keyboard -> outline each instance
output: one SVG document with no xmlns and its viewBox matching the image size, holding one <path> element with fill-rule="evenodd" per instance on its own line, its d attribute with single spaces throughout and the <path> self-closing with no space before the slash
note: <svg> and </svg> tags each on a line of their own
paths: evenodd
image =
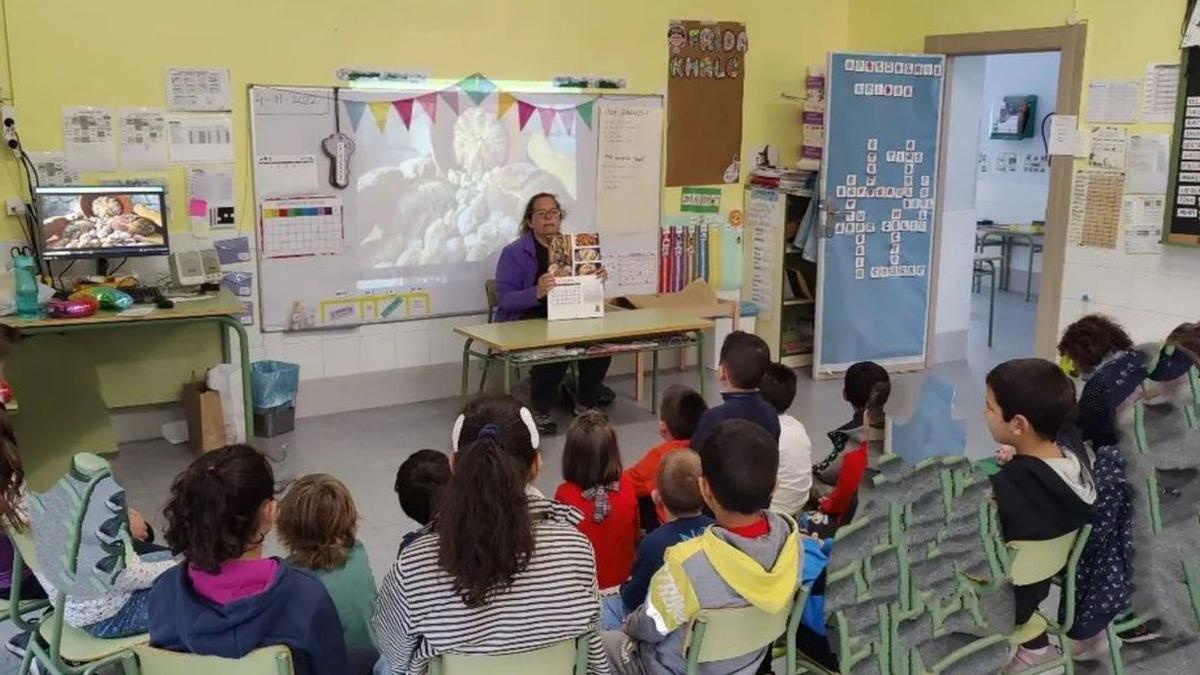
<svg viewBox="0 0 1200 675">
<path fill-rule="evenodd" d="M 128 294 L 132 297 L 135 304 L 156 304 L 164 297 L 159 289 L 154 286 L 138 286 L 120 289 Z"/>
</svg>

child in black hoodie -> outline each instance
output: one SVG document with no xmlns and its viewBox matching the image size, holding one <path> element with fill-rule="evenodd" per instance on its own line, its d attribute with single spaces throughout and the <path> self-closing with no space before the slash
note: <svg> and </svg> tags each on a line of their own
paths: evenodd
<svg viewBox="0 0 1200 675">
<path fill-rule="evenodd" d="M 1005 466 L 991 479 L 1005 541 L 1051 540 L 1081 528 L 1090 521 L 1096 496 L 1095 486 L 1084 459 L 1074 451 L 1058 444 L 1059 433 L 1071 420 L 1075 406 L 1074 386 L 1058 366 L 1042 359 L 1020 359 L 1006 362 L 993 369 L 987 377 L 985 417 L 993 438 L 1002 445 L 999 458 Z M 1004 673 L 1019 672 L 1058 657 L 1044 633 L 1023 644 Z M 1050 580 L 1014 588 L 1017 627 L 1026 624 L 1049 593 Z"/>
</svg>

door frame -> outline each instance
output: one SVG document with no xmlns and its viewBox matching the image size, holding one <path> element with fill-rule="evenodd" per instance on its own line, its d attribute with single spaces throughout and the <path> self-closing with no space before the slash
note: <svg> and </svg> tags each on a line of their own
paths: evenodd
<svg viewBox="0 0 1200 675">
<path fill-rule="evenodd" d="M 1056 52 L 1060 54 L 1055 113 L 1063 115 L 1078 115 L 1080 109 L 1087 27 L 1085 23 L 1058 27 L 926 36 L 925 52 L 945 55 L 948 59 L 945 79 L 950 80 L 950 57 L 1035 52 Z M 1066 249 L 1074 157 L 1051 156 L 1046 225 L 1036 320 L 1034 349 L 1037 356 L 1053 359 L 1056 352 Z M 944 188 L 946 162 L 939 156 L 935 208 L 936 222 L 944 225 Z M 934 283 L 931 288 L 928 337 L 933 340 L 937 306 L 938 284 Z M 941 277 L 941 233 L 934 238 L 931 264 Z M 942 124 L 939 154 L 946 153 L 948 124 Z M 943 90 L 943 114 L 949 112 L 950 86 Z M 933 354 L 927 345 L 927 366 L 933 365 L 929 360 Z"/>
</svg>

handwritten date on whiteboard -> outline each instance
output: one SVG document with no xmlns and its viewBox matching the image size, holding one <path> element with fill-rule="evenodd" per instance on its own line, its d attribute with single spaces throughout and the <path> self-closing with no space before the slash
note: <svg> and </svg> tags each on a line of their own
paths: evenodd
<svg viewBox="0 0 1200 675">
<path fill-rule="evenodd" d="M 275 87 L 260 87 L 253 88 L 255 114 L 264 115 L 325 115 L 331 113 L 332 93 L 324 90 Z"/>
</svg>

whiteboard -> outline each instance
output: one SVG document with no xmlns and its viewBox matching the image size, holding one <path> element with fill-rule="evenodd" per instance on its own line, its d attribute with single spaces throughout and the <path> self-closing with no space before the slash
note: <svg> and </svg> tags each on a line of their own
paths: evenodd
<svg viewBox="0 0 1200 675">
<path fill-rule="evenodd" d="M 569 232 L 599 231 L 610 278 L 606 295 L 653 292 L 657 269 L 633 269 L 656 257 L 644 254 L 655 250 L 661 210 L 661 96 L 494 92 L 477 101 L 462 90 L 337 90 L 330 87 L 250 86 L 251 125 L 262 330 L 275 331 L 346 326 L 485 312 L 484 282 L 493 276 L 500 249 L 517 237 L 525 202 L 536 192 L 556 193 L 567 213 L 563 229 Z M 597 176 L 600 118 L 615 108 L 650 108 L 659 127 L 652 139 L 642 133 L 639 152 L 655 169 L 638 175 L 647 184 L 636 192 L 649 200 L 635 223 L 624 222 L 609 234 L 597 222 Z M 263 255 L 264 227 L 275 228 L 279 198 L 309 198 L 288 203 L 327 204 L 330 197 L 340 199 L 341 239 L 335 251 L 329 248 L 330 221 L 321 224 L 326 241 L 318 253 L 274 257 Z M 348 187 L 337 190 L 329 181 L 330 162 L 320 143 L 338 128 L 354 141 Z"/>
</svg>

